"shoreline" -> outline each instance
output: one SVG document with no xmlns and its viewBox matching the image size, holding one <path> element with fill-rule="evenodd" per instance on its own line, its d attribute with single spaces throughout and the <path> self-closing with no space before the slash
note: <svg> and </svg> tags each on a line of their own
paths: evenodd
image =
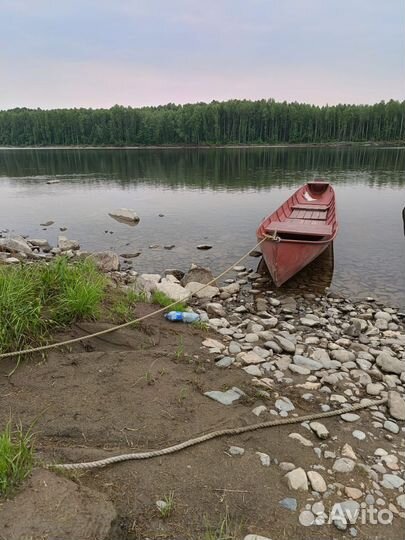
<svg viewBox="0 0 405 540">
<path fill-rule="evenodd" d="M 391 512 L 390 538 L 401 538 L 405 516 L 402 473 L 405 463 L 402 441 L 405 431 L 405 319 L 398 311 L 370 298 L 357 301 L 335 295 L 291 294 L 270 289 L 268 276 L 257 274 L 247 261 L 233 268 L 223 284 L 212 285 L 186 303 L 201 317 L 199 325 L 168 322 L 161 313 L 141 323 L 103 337 L 80 341 L 70 348 L 51 351 L 46 356 L 24 360 L 13 375 L 13 385 L 6 376 L 0 377 L 0 393 L 5 397 L 0 422 L 12 416 L 29 426 L 35 417 L 40 462 L 15 497 L 2 504 L 4 528 L 0 523 L 0 535 L 12 531 L 16 524 L 42 531 L 56 515 L 53 503 L 41 504 L 38 511 L 32 501 L 57 499 L 62 486 L 78 509 L 94 502 L 89 512 L 64 510 L 64 530 L 66 539 L 79 523 L 95 523 L 105 519 L 105 532 L 99 540 L 113 538 L 117 523 L 121 523 L 120 538 L 132 538 L 131 524 L 137 521 L 136 537 L 201 538 L 208 522 L 218 524 L 219 496 L 225 501 L 231 527 L 241 527 L 236 538 L 251 540 L 250 534 L 260 534 L 262 538 L 301 537 L 308 530 L 300 515 L 315 518 L 307 509 L 316 501 L 328 516 L 335 504 L 357 511 L 361 504 L 382 506 Z M 43 463 L 76 463 L 172 445 L 213 430 L 320 413 L 387 397 L 388 403 L 314 422 L 296 423 L 220 439 L 159 459 L 138 463 L 129 461 L 75 478 L 44 470 Z M 116 287 L 149 295 L 155 290 L 172 297 L 196 290 L 213 278 L 209 270 L 197 267 L 185 273 L 140 274 L 132 270 L 120 271 L 116 265 L 105 273 Z M 54 337 L 55 341 L 82 337 L 106 329 L 107 320 L 77 322 Z M 385 533 L 385 523 L 358 523 L 349 528 L 361 540 Z M 141 317 L 158 308 L 142 299 L 135 306 L 134 316 Z M 349 527 L 334 519 L 324 525 L 330 536 Z M 173 499 L 174 504 L 169 516 L 160 515 L 159 505 Z M 7 375 L 15 365 L 10 358 L 0 364 L 1 375 Z M 242 506 L 239 494 L 247 494 Z"/>
<path fill-rule="evenodd" d="M 218 149 L 234 149 L 287 148 L 350 148 L 355 147 L 393 149 L 405 149 L 405 141 L 391 142 L 381 141 L 353 142 L 346 142 L 317 143 L 293 143 L 271 144 L 207 144 L 200 145 L 196 144 L 150 145 L 101 146 L 85 145 L 60 145 L 38 146 L 34 145 L 30 146 L 0 146 L 0 151 L 13 150 L 156 150 L 179 149 L 199 149 L 203 150 Z"/>
</svg>

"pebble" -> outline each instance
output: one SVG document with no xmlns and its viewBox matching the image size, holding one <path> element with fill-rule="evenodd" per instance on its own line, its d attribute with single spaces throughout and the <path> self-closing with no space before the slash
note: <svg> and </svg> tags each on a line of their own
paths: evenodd
<svg viewBox="0 0 405 540">
<path fill-rule="evenodd" d="M 355 500 L 360 498 L 363 496 L 363 492 L 359 489 L 351 487 L 346 486 L 345 489 L 345 494 L 350 498 Z"/>
<path fill-rule="evenodd" d="M 383 476 L 383 480 L 381 481 L 381 485 L 387 489 L 397 489 L 403 486 L 405 482 L 402 478 L 393 474 L 384 474 Z"/>
<path fill-rule="evenodd" d="M 356 414 L 352 413 L 345 413 L 339 416 L 345 421 L 348 422 L 354 422 L 360 419 L 360 416 Z"/>
<path fill-rule="evenodd" d="M 346 457 L 343 457 L 336 460 L 333 466 L 333 470 L 337 472 L 344 473 L 352 472 L 355 466 L 355 462 L 351 459 Z"/>
<path fill-rule="evenodd" d="M 291 511 L 296 511 L 297 509 L 297 499 L 289 497 L 287 497 L 278 502 L 281 507 L 282 507 L 287 509 Z"/>
<path fill-rule="evenodd" d="M 384 422 L 383 427 L 388 431 L 395 434 L 399 433 L 399 427 L 395 422 L 388 420 Z"/>
<path fill-rule="evenodd" d="M 293 404 L 290 399 L 285 397 L 281 397 L 280 399 L 276 400 L 275 405 L 275 406 L 277 410 L 285 412 L 289 412 L 295 409 L 295 408 Z"/>
<path fill-rule="evenodd" d="M 263 413 L 267 411 L 267 407 L 263 405 L 262 405 L 255 407 L 251 412 L 257 416 L 259 416 Z"/>
<path fill-rule="evenodd" d="M 319 422 L 310 422 L 309 427 L 315 432 L 319 439 L 326 439 L 330 436 L 329 432 L 325 426 Z"/>
<path fill-rule="evenodd" d="M 266 467 L 269 467 L 270 465 L 270 457 L 268 454 L 260 452 L 257 451 L 256 453 L 259 457 L 262 465 Z"/>
<path fill-rule="evenodd" d="M 289 438 L 299 441 L 303 446 L 309 447 L 313 447 L 313 443 L 309 440 L 302 436 L 301 434 L 297 433 L 291 433 L 290 435 L 289 433 Z"/>
<path fill-rule="evenodd" d="M 244 454 L 245 453 L 245 449 L 241 447 L 236 446 L 232 446 L 228 448 L 228 453 L 234 456 L 240 456 Z"/>
<path fill-rule="evenodd" d="M 244 537 L 244 540 L 271 540 L 270 538 L 262 536 L 263 535 L 249 534 Z"/>
<path fill-rule="evenodd" d="M 352 436 L 357 439 L 361 441 L 366 439 L 366 434 L 362 431 L 358 430 L 354 430 L 352 433 Z"/>
<path fill-rule="evenodd" d="M 231 405 L 235 401 L 239 399 L 244 395 L 245 395 L 243 391 L 236 387 L 232 387 L 234 388 L 228 390 L 224 392 L 220 391 L 210 391 L 203 393 L 208 397 L 224 405 Z"/>
<path fill-rule="evenodd" d="M 319 493 L 323 493 L 327 491 L 327 486 L 325 481 L 321 475 L 318 472 L 314 471 L 308 471 L 307 474 L 309 480 L 312 488 L 315 491 Z"/>
<path fill-rule="evenodd" d="M 300 468 L 296 468 L 285 475 L 289 489 L 304 491 L 308 491 L 308 483 L 307 476 L 304 469 Z"/>
<path fill-rule="evenodd" d="M 388 404 L 389 412 L 392 417 L 397 420 L 405 421 L 405 401 L 398 392 L 394 391 L 388 391 Z"/>
<path fill-rule="evenodd" d="M 228 367 L 234 363 L 235 359 L 231 357 L 223 357 L 223 358 L 216 362 L 216 366 L 219 367 L 224 368 Z"/>
</svg>

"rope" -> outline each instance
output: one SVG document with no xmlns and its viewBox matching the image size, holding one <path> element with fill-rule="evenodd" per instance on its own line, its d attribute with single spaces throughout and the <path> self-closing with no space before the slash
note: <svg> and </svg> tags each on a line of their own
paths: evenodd
<svg viewBox="0 0 405 540">
<path fill-rule="evenodd" d="M 190 298 L 214 283 L 232 270 L 232 268 L 240 263 L 249 256 L 250 252 L 256 249 L 266 240 L 278 241 L 271 236 L 265 235 L 258 243 L 235 262 L 221 273 L 195 291 L 188 294 L 180 300 L 173 301 L 172 303 L 157 310 L 141 317 L 97 332 L 80 337 L 70 339 L 64 341 L 18 351 L 9 352 L 0 354 L 0 359 L 25 355 L 57 348 L 70 345 L 113 332 L 133 325 L 143 321 L 167 310 L 182 301 L 186 301 Z"/>
<path fill-rule="evenodd" d="M 325 412 L 315 413 L 304 416 L 281 419 L 235 428 L 228 428 L 211 432 L 203 435 L 166 448 L 156 450 L 137 453 L 124 454 L 95 461 L 69 464 L 48 464 L 46 467 L 50 469 L 75 470 L 86 470 L 103 467 L 120 462 L 131 460 L 141 460 L 171 454 L 182 450 L 189 447 L 194 446 L 215 438 L 222 437 L 226 435 L 231 436 L 266 428 L 297 423 L 340 415 L 346 413 L 386 403 L 388 398 L 382 398 L 378 400 L 367 400 L 361 403 L 350 405 L 340 409 Z"/>
</svg>

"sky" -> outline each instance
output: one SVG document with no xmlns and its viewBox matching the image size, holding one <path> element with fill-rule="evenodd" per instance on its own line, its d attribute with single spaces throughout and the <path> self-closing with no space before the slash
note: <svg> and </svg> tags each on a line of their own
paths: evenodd
<svg viewBox="0 0 405 540">
<path fill-rule="evenodd" d="M 305 102 L 320 105 L 342 103 L 371 103 L 392 99 L 405 100 L 405 0 L 99 0 L 0 0 L 0 109 L 19 107 L 41 108 L 84 107 L 138 106 L 234 99 L 269 99 Z"/>
</svg>

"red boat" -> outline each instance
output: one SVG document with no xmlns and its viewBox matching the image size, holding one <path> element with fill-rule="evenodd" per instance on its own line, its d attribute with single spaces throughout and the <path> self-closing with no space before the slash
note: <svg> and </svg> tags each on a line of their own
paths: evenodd
<svg viewBox="0 0 405 540">
<path fill-rule="evenodd" d="M 338 226 L 335 208 L 335 193 L 329 182 L 316 180 L 306 184 L 300 188 L 281 206 L 273 213 L 262 221 L 257 231 L 257 237 L 259 241 L 266 237 L 268 238 L 261 244 L 262 255 L 276 286 L 280 286 L 320 255 L 333 242 L 338 230 Z"/>
</svg>

